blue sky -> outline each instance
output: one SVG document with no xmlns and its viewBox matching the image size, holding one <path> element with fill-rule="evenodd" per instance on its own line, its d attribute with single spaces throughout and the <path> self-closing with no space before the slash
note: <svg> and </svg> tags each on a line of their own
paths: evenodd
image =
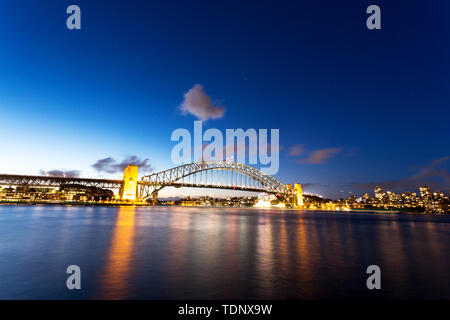
<svg viewBox="0 0 450 320">
<path fill-rule="evenodd" d="M 360 194 L 376 183 L 399 189 L 409 189 L 418 182 L 449 190 L 449 169 L 450 141 L 448 134 L 450 95 L 450 21 L 446 15 L 450 9 L 449 1 L 319 1 L 69 1 L 19 1 L 0 2 L 0 141 L 2 148 L 0 172 L 38 174 L 43 170 L 80 170 L 82 176 L 120 177 L 121 173 L 111 174 L 98 172 L 91 166 L 99 160 L 110 157 L 119 162 L 131 155 L 150 160 L 156 171 L 171 167 L 170 152 L 175 143 L 170 141 L 171 132 L 178 128 L 192 129 L 195 116 L 182 114 L 179 109 L 185 93 L 199 83 L 214 104 L 223 106 L 225 111 L 222 117 L 205 121 L 204 128 L 217 128 L 225 132 L 225 128 L 280 128 L 280 170 L 276 177 L 286 183 L 303 182 L 307 191 L 337 198 L 353 192 Z M 71 4 L 79 4 L 82 14 L 82 30 L 69 31 L 66 27 L 66 7 Z M 366 7 L 371 4 L 379 4 L 382 16 L 382 29 L 371 31 L 366 28 Z"/>
</svg>

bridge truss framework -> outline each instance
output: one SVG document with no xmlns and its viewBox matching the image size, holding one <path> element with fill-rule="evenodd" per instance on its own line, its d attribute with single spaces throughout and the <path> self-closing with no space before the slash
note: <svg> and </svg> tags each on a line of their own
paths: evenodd
<svg viewBox="0 0 450 320">
<path fill-rule="evenodd" d="M 278 195 L 280 197 L 285 197 L 295 193 L 278 180 L 258 169 L 244 164 L 234 162 L 222 161 L 214 161 L 212 162 L 201 162 L 182 165 L 171 169 L 145 176 L 140 180 L 140 198 L 145 199 L 157 196 L 158 191 L 167 186 L 178 187 L 187 187 L 210 188 L 239 190 L 243 191 L 262 192 Z"/>
<path fill-rule="evenodd" d="M 275 195 L 286 204 L 292 204 L 295 200 L 296 191 L 294 191 L 290 185 L 285 185 L 275 178 L 256 168 L 240 163 L 224 161 L 215 161 L 211 162 L 202 162 L 187 164 L 149 175 L 143 176 L 141 180 L 137 182 L 137 195 L 139 199 L 144 201 L 151 197 L 156 201 L 159 191 L 165 187 L 185 187 L 208 188 L 257 192 L 261 192 Z M 18 186 L 27 187 L 47 187 L 76 186 L 93 187 L 105 189 L 121 189 L 124 184 L 124 180 L 99 179 L 46 176 L 35 176 L 0 174 L 0 185 Z"/>
</svg>

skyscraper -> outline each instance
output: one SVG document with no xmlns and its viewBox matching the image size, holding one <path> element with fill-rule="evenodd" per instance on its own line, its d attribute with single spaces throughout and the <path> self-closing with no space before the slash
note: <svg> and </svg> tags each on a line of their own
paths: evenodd
<svg viewBox="0 0 450 320">
<path fill-rule="evenodd" d="M 423 187 L 420 187 L 420 195 L 422 199 L 427 200 L 431 200 L 432 198 L 432 194 L 429 187 L 425 186 L 421 186 Z"/>
<path fill-rule="evenodd" d="M 374 189 L 375 198 L 376 198 L 381 201 L 383 197 L 384 194 L 382 188 L 378 186 L 377 185 Z"/>
</svg>

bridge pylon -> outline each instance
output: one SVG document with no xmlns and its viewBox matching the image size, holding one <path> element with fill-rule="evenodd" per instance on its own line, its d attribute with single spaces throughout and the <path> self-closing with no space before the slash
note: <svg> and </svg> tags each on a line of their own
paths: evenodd
<svg viewBox="0 0 450 320">
<path fill-rule="evenodd" d="M 289 207 L 295 207 L 296 205 L 295 201 L 294 192 L 293 188 L 291 184 L 286 184 L 286 188 L 287 192 L 285 193 L 284 200 L 284 204 Z"/>
<path fill-rule="evenodd" d="M 300 183 L 296 183 L 294 187 L 295 193 L 295 205 L 298 207 L 300 207 L 304 205 L 303 199 L 302 188 Z"/>
<path fill-rule="evenodd" d="M 138 167 L 135 165 L 130 165 L 125 168 L 123 178 L 123 183 L 121 188 L 119 194 L 121 200 L 129 200 L 134 201 L 138 200 Z"/>
</svg>

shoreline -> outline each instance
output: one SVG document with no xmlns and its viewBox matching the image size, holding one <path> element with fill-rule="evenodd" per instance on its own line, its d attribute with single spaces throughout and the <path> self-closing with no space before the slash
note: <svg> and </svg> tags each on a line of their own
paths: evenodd
<svg viewBox="0 0 450 320">
<path fill-rule="evenodd" d="M 248 209 L 271 210 L 305 211 L 310 212 L 318 211 L 323 212 L 350 213 L 368 213 L 399 214 L 435 215 L 444 215 L 446 214 L 433 213 L 429 213 L 399 208 L 395 209 L 373 208 L 351 208 L 348 210 L 333 210 L 321 209 L 299 208 L 266 208 L 244 207 L 222 206 L 192 206 L 170 205 L 155 205 L 144 203 L 105 203 L 83 202 L 59 202 L 37 201 L 0 201 L 0 206 L 4 205 L 7 206 L 18 205 L 33 206 L 37 205 L 50 206 L 73 206 L 88 207 L 90 206 L 97 207 L 168 207 L 203 208 L 231 208 Z"/>
<path fill-rule="evenodd" d="M 148 204 L 142 203 L 106 203 L 84 202 L 69 202 L 65 201 L 61 202 L 37 201 L 0 201 L 0 205 L 27 205 L 31 206 L 36 205 L 59 206 L 103 206 L 107 207 L 122 206 L 141 206 L 146 207 L 153 206 Z"/>
</svg>

